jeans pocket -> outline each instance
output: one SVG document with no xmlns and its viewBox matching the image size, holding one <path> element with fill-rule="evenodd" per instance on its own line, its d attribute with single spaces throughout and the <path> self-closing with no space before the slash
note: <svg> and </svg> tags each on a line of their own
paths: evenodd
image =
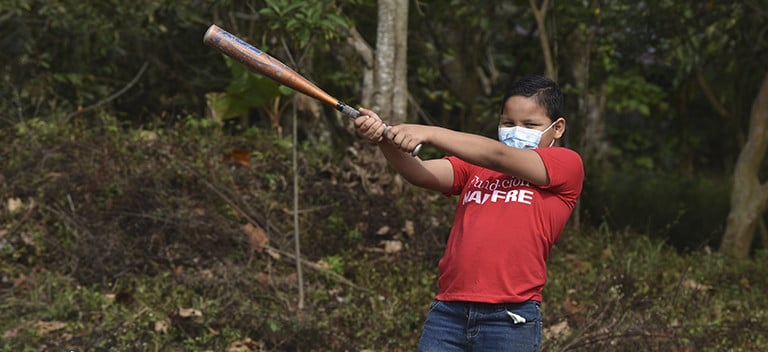
<svg viewBox="0 0 768 352">
<path fill-rule="evenodd" d="M 430 305 L 428 311 L 428 313 L 431 313 L 441 302 L 438 300 L 433 300 L 433 301 Z"/>
<path fill-rule="evenodd" d="M 509 306 L 506 307 L 506 313 L 509 317 L 516 325 L 537 322 L 541 322 L 541 313 L 539 303 L 534 301 L 529 301 L 522 304 L 514 306 L 515 307 Z"/>
</svg>

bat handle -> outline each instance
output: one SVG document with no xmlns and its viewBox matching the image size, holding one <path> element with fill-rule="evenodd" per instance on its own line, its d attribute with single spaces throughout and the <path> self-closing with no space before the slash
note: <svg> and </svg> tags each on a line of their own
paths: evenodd
<svg viewBox="0 0 768 352">
<path fill-rule="evenodd" d="M 360 112 L 358 110 L 351 107 L 339 101 L 337 104 L 336 109 L 351 118 L 355 119 L 360 116 Z M 418 155 L 422 147 L 422 144 L 418 144 L 410 154 L 414 157 Z"/>
<path fill-rule="evenodd" d="M 360 113 L 358 110 L 351 107 L 347 105 L 342 102 L 338 102 L 336 108 L 336 109 L 349 117 L 355 120 L 358 116 L 359 118 Z"/>
</svg>

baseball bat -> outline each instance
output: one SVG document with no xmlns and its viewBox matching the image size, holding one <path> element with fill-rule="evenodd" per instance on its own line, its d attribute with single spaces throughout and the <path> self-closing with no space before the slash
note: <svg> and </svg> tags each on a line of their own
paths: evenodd
<svg viewBox="0 0 768 352">
<path fill-rule="evenodd" d="M 206 32 L 203 39 L 204 44 L 219 50 L 226 55 L 234 59 L 251 70 L 319 101 L 332 107 L 353 119 L 359 117 L 360 112 L 332 96 L 298 73 L 277 59 L 244 41 L 236 36 L 215 25 L 211 25 Z M 422 146 L 421 143 L 410 153 L 414 156 L 418 154 Z"/>
</svg>

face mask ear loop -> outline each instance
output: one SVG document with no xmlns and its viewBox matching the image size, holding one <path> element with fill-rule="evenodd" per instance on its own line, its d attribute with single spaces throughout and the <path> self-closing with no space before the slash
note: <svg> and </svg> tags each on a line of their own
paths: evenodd
<svg viewBox="0 0 768 352">
<path fill-rule="evenodd" d="M 557 123 L 557 119 L 556 121 L 552 122 L 552 124 L 548 126 L 545 130 L 542 131 L 542 134 L 545 133 Z"/>
<path fill-rule="evenodd" d="M 549 126 L 544 130 L 542 131 L 542 135 L 556 124 L 557 120 L 556 120 Z M 556 140 L 554 137 L 553 138 L 549 146 L 550 147 L 552 147 L 554 144 Z"/>
</svg>

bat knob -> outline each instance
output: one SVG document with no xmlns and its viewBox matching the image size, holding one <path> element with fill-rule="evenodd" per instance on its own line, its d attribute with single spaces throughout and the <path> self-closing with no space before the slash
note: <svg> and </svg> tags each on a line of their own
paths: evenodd
<svg viewBox="0 0 768 352">
<path fill-rule="evenodd" d="M 416 156 L 418 155 L 423 145 L 422 144 L 418 144 L 411 153 L 411 155 L 415 157 Z"/>
</svg>

